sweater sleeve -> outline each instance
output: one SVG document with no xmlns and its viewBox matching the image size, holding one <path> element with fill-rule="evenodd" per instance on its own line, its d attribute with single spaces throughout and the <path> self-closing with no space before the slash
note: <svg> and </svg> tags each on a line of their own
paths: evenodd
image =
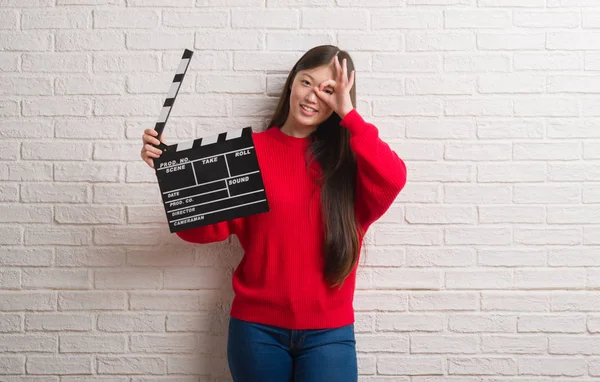
<svg viewBox="0 0 600 382">
<path fill-rule="evenodd" d="M 385 213 L 406 184 L 407 172 L 405 163 L 385 142 L 380 139 L 378 130 L 373 124 L 367 123 L 357 111 L 354 109 L 341 120 L 340 124 L 351 132 L 350 146 L 356 157 L 357 167 L 356 200 L 355 207 L 358 220 L 363 227 L 368 227 Z"/>
<path fill-rule="evenodd" d="M 202 244 L 216 242 L 225 240 L 232 234 L 236 234 L 237 219 L 226 221 L 182 231 L 176 232 L 177 235 L 182 239 L 189 242 Z"/>
</svg>

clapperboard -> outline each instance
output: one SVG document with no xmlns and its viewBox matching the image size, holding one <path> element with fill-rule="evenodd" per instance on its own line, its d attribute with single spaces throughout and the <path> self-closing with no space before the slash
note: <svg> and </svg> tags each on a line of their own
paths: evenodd
<svg viewBox="0 0 600 382">
<path fill-rule="evenodd" d="M 252 127 L 243 128 L 172 145 L 162 144 L 158 146 L 163 152 L 159 158 L 154 160 L 154 166 L 171 233 L 269 211 L 269 207 L 252 137 Z M 159 137 L 162 133 L 190 62 L 193 52 L 186 48 L 155 127 Z"/>
</svg>

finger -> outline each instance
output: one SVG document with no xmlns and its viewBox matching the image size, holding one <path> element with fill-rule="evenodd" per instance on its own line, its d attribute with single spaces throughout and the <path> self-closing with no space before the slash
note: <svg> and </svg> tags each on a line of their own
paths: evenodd
<svg viewBox="0 0 600 382">
<path fill-rule="evenodd" d="M 319 90 L 321 90 L 322 91 L 325 87 L 330 86 L 331 86 L 334 90 L 337 84 L 336 81 L 332 79 L 330 79 L 323 81 L 319 86 Z"/>
<path fill-rule="evenodd" d="M 338 81 L 341 77 L 342 73 L 342 69 L 340 65 L 338 56 L 336 55 L 334 58 L 334 65 L 336 70 Z"/>
<path fill-rule="evenodd" d="M 342 73 L 342 77 L 344 81 L 348 79 L 347 66 L 347 58 L 346 60 L 344 57 L 342 66 L 343 68 Z"/>
<path fill-rule="evenodd" d="M 161 144 L 160 143 L 159 140 L 151 136 L 144 134 L 143 137 L 143 142 L 146 143 L 157 145 Z"/>
<path fill-rule="evenodd" d="M 151 129 L 145 129 L 144 132 L 144 134 L 147 134 L 152 136 L 156 136 L 158 134 L 155 130 Z"/>
<path fill-rule="evenodd" d="M 145 150 L 148 152 L 156 154 L 160 156 L 162 154 L 162 150 L 159 149 L 155 147 L 148 144 L 147 143 L 144 147 L 144 151 Z"/>
<path fill-rule="evenodd" d="M 160 156 L 160 154 L 157 154 L 153 152 L 145 151 L 144 150 L 143 157 L 145 159 L 149 157 L 152 158 L 159 158 Z"/>
<path fill-rule="evenodd" d="M 314 87 L 314 91 L 315 93 L 318 97 L 319 98 L 327 104 L 329 104 L 329 100 L 328 98 L 329 94 L 327 94 L 319 89 L 318 87 Z"/>
<path fill-rule="evenodd" d="M 143 160 L 148 164 L 149 167 L 154 168 L 154 166 L 153 161 L 149 158 Z"/>
<path fill-rule="evenodd" d="M 352 70 L 351 75 L 350 73 L 349 88 L 351 89 L 353 87 L 355 79 L 355 70 Z"/>
</svg>

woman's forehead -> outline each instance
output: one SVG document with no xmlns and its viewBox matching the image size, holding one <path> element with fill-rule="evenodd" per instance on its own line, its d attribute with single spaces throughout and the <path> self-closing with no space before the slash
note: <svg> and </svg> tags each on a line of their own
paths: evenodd
<svg viewBox="0 0 600 382">
<path fill-rule="evenodd" d="M 333 65 L 327 65 L 325 66 L 321 66 L 314 68 L 299 71 L 298 74 L 303 74 L 307 75 L 317 81 L 320 82 L 330 79 L 334 79 L 335 72 Z"/>
</svg>

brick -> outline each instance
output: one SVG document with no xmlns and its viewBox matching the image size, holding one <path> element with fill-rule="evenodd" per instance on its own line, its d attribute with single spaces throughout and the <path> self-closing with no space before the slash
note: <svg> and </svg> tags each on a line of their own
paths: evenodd
<svg viewBox="0 0 600 382">
<path fill-rule="evenodd" d="M 437 267 L 457 267 L 472 266 L 476 264 L 476 255 L 475 250 L 465 247 L 460 247 L 436 248 L 432 249 L 425 247 L 418 247 L 417 246 L 407 248 L 406 253 L 406 266 L 411 267 L 428 267 L 432 266 Z"/>
<path fill-rule="evenodd" d="M 98 374 L 129 374 L 133 375 L 138 374 L 166 374 L 166 361 L 161 357 L 153 356 L 128 356 L 126 357 L 97 357 L 98 369 Z"/>
<path fill-rule="evenodd" d="M 483 28 L 487 29 L 496 28 L 509 28 L 511 25 L 512 17 L 510 11 L 494 10 L 473 10 L 447 9 L 444 12 L 444 26 L 451 29 L 455 28 L 459 29 L 474 28 Z"/>
<path fill-rule="evenodd" d="M 408 308 L 408 296 L 406 293 L 394 291 L 357 291 L 355 297 L 356 298 L 355 303 L 357 311 L 406 311 Z"/>
<path fill-rule="evenodd" d="M 516 224 L 520 223 L 529 224 L 544 223 L 546 220 L 546 214 L 544 208 L 541 206 L 479 206 L 479 223 L 512 223 Z"/>
<path fill-rule="evenodd" d="M 195 11 L 187 10 L 183 11 L 169 10 L 164 9 L 162 13 L 162 25 L 170 27 L 202 28 L 224 28 L 228 26 L 229 12 L 224 10 L 204 11 Z"/>
<path fill-rule="evenodd" d="M 587 374 L 588 365 L 585 359 L 576 359 L 564 357 L 529 357 L 519 362 L 519 373 L 527 375 L 565 376 L 582 376 Z"/>
<path fill-rule="evenodd" d="M 519 228 L 514 230 L 514 242 L 518 244 L 537 245 L 575 245 L 582 244 L 582 234 L 580 229 L 576 228 L 549 228 L 545 229 L 533 228 Z"/>
<path fill-rule="evenodd" d="M 2 372 L 2 374 L 25 374 L 25 357 L 21 355 L 5 355 L 0 357 L 0 369 Z"/>
<path fill-rule="evenodd" d="M 158 187 L 150 187 L 146 185 L 116 184 L 114 185 L 106 184 L 93 185 L 93 202 L 100 204 L 139 204 L 158 203 L 161 201 L 160 196 L 160 191 Z"/>
<path fill-rule="evenodd" d="M 79 331 L 86 332 L 92 330 L 93 320 L 93 316 L 88 314 L 58 313 L 41 313 L 37 314 L 27 314 L 25 317 L 25 330 L 34 332 L 38 331 L 42 331 L 46 332 L 53 331 L 61 332 L 66 331 Z"/>
<path fill-rule="evenodd" d="M 52 142 L 23 142 L 21 153 L 23 159 L 44 160 L 86 160 L 90 158 L 92 146 L 88 143 L 79 142 L 73 143 L 50 141 Z"/>
<path fill-rule="evenodd" d="M 21 285 L 21 274 L 20 270 L 16 269 L 0 269 L 0 288 L 5 289 L 20 289 Z"/>
<path fill-rule="evenodd" d="M 474 207 L 452 206 L 437 206 L 433 208 L 425 206 L 406 206 L 406 221 L 411 224 L 475 224 L 477 215 Z"/>
<path fill-rule="evenodd" d="M 481 297 L 481 311 L 509 311 L 532 312 L 547 312 L 550 308 L 550 296 L 548 293 L 534 292 L 523 292 L 516 291 L 512 292 L 482 292 Z"/>
<path fill-rule="evenodd" d="M 579 13 L 573 12 L 555 12 L 535 11 L 531 11 L 518 11 L 514 12 L 514 25 L 519 27 L 532 28 L 577 28 L 580 24 L 580 17 Z M 586 19 L 585 14 L 584 15 L 584 24 Z"/>
<path fill-rule="evenodd" d="M 449 227 L 445 229 L 445 243 L 452 245 L 510 245 L 512 242 L 512 231 L 510 228 L 498 227 Z"/>
<path fill-rule="evenodd" d="M 586 323 L 585 316 L 581 315 L 564 315 L 559 315 L 546 316 L 528 315 L 519 315 L 517 323 L 517 330 L 521 333 L 583 333 L 586 328 Z"/>
<path fill-rule="evenodd" d="M 55 206 L 55 219 L 58 223 L 73 224 L 119 224 L 124 222 L 124 215 L 122 207 L 116 206 Z"/>
<path fill-rule="evenodd" d="M 513 182 L 543 182 L 546 178 L 546 163 L 527 162 L 512 162 L 512 164 L 478 164 L 478 181 L 483 183 L 488 182 L 504 182 L 508 183 Z"/>
<path fill-rule="evenodd" d="M 138 97 L 129 99 L 124 103 L 122 97 L 117 98 L 113 97 L 102 97 L 95 100 L 94 105 L 93 114 L 99 116 L 141 116 L 156 112 L 156 111 L 161 109 L 162 105 L 156 98 Z M 176 105 L 175 110 L 180 109 L 181 101 L 179 101 Z"/>
<path fill-rule="evenodd" d="M 126 256 L 124 248 L 113 248 L 107 247 L 103 248 L 95 247 L 56 247 L 55 261 L 57 266 L 62 267 L 112 267 L 124 265 Z"/>
<path fill-rule="evenodd" d="M 415 292 L 410 296 L 409 305 L 411 310 L 454 310 L 475 310 L 479 304 L 479 298 L 477 294 L 465 292 L 447 292 L 434 294 L 429 292 Z"/>
<path fill-rule="evenodd" d="M 114 313 L 103 313 L 98 315 L 98 329 L 102 331 L 111 332 L 165 332 L 165 316 L 162 314 L 144 314 L 138 313 L 134 314 L 126 313 L 120 314 Z"/>
<path fill-rule="evenodd" d="M 451 116 L 472 116 L 477 117 L 500 116 L 509 116 L 513 114 L 513 101 L 508 99 L 470 99 L 452 99 L 445 102 L 444 114 Z"/>
<path fill-rule="evenodd" d="M 405 37 L 406 41 L 406 51 L 410 52 L 437 51 L 468 51 L 476 49 L 476 40 L 474 34 L 466 32 L 408 32 Z"/>
<path fill-rule="evenodd" d="M 125 293 L 117 291 L 80 291 L 74 291 L 72 292 L 59 292 L 58 303 L 59 310 L 63 311 L 80 310 L 121 310 L 125 309 L 126 303 Z"/>
<path fill-rule="evenodd" d="M 410 349 L 410 354 L 433 354 L 437 353 L 464 354 L 474 354 L 478 352 L 478 342 L 476 337 L 464 335 L 437 335 L 417 335 L 411 336 Z"/>
<path fill-rule="evenodd" d="M 209 308 L 209 301 L 203 300 L 208 293 L 199 292 L 181 291 L 174 292 L 170 291 L 155 292 L 131 292 L 130 297 L 130 310 L 149 310 L 172 311 L 197 311 Z"/>
<path fill-rule="evenodd" d="M 448 324 L 449 329 L 453 332 L 464 333 L 510 333 L 514 332 L 517 322 L 517 317 L 508 315 L 478 314 L 472 314 L 464 315 L 458 314 L 449 317 Z"/>
<path fill-rule="evenodd" d="M 117 52 L 95 52 L 93 55 L 93 64 L 92 62 L 93 71 L 97 73 L 107 72 L 111 73 L 148 72 L 157 72 L 159 67 L 160 57 L 155 53 L 133 52 L 125 52 L 121 53 Z M 93 120 L 89 122 L 93 124 Z"/>
<path fill-rule="evenodd" d="M 166 32 L 161 30 L 162 31 L 140 32 L 126 32 L 126 45 L 128 50 L 167 50 L 176 49 L 181 50 L 186 49 L 193 45 L 194 41 L 194 35 L 192 31 L 179 33 Z"/>
<path fill-rule="evenodd" d="M 181 269 L 173 268 L 165 270 L 164 281 L 164 289 L 220 289 L 228 282 L 231 277 L 231 273 L 208 267 L 197 267 L 195 268 L 187 268 Z"/>
<path fill-rule="evenodd" d="M 89 11 L 81 10 L 66 10 L 62 9 L 58 10 L 48 9 L 44 9 L 40 10 L 24 10 L 21 17 L 21 29 L 80 29 L 87 28 L 88 26 Z"/>
<path fill-rule="evenodd" d="M 121 175 L 124 171 L 121 164 L 113 163 L 99 163 L 87 162 L 85 163 L 54 163 L 54 180 L 60 182 L 99 182 L 106 183 L 117 182 L 121 179 Z"/>
<path fill-rule="evenodd" d="M 377 357 L 377 370 L 380 375 L 412 375 L 416 376 L 421 375 L 442 375 L 444 372 L 443 359 L 440 357 L 407 356 L 403 357 L 396 355 L 391 355 Z M 408 0 L 412 2 L 417 0 Z"/>
<path fill-rule="evenodd" d="M 89 114 L 91 110 L 91 105 L 89 100 L 67 96 L 54 96 L 50 98 L 39 97 L 34 99 L 27 99 L 23 101 L 23 116 L 43 116 L 48 117 L 57 116 L 85 116 Z"/>
<path fill-rule="evenodd" d="M 303 8 L 301 16 L 301 29 L 320 29 L 326 24 L 328 28 L 335 29 L 347 29 L 354 30 L 367 29 L 369 15 L 366 10 L 358 9 L 328 8 Z"/>
<path fill-rule="evenodd" d="M 34 184 L 26 184 L 21 186 L 21 200 L 25 202 L 34 203 L 46 203 L 50 202 L 59 203 L 83 203 L 87 201 L 88 195 L 87 186 L 80 184 L 52 184 L 36 183 Z"/>
<path fill-rule="evenodd" d="M 92 77 L 86 76 L 71 76 L 64 78 L 57 78 L 55 84 L 55 93 L 63 95 L 85 95 L 89 94 L 106 95 L 113 95 L 123 93 L 124 81 L 122 77 L 108 76 L 96 76 Z"/>
<path fill-rule="evenodd" d="M 507 54 L 497 53 L 446 53 L 444 56 L 444 72 L 466 72 L 470 73 L 479 72 L 508 72 L 510 70 L 510 58 Z"/>
<path fill-rule="evenodd" d="M 201 313 L 199 314 L 168 314 L 166 320 L 166 328 L 167 332 L 206 332 L 210 330 L 214 317 L 208 313 Z"/>
<path fill-rule="evenodd" d="M 270 9 L 253 9 L 249 10 L 245 9 L 233 9 L 231 12 L 231 24 L 233 28 L 260 28 L 283 29 L 298 29 L 300 25 L 299 12 L 293 9 Z"/>
<path fill-rule="evenodd" d="M 52 210 L 48 207 L 41 207 L 22 205 L 0 205 L 0 223 L 50 223 L 52 220 Z"/>
<path fill-rule="evenodd" d="M 288 32 L 275 31 L 266 33 L 266 49 L 269 51 L 306 51 L 315 46 L 330 44 L 334 44 L 335 40 L 334 36 L 330 33 L 305 31 L 299 32 L 298 31 Z"/>
<path fill-rule="evenodd" d="M 419 100 L 390 100 L 377 100 L 373 101 L 373 116 L 429 116 L 434 117 L 442 114 L 442 106 L 440 102 L 433 100 L 429 101 Z"/>
<path fill-rule="evenodd" d="M 58 346 L 58 342 L 55 335 L 33 334 L 30 333 L 25 335 L 19 334 L 8 334 L 0 335 L 0 351 L 5 352 L 55 352 Z"/>
<path fill-rule="evenodd" d="M 26 31 L 24 32 L 0 32 L 0 50 L 18 50 L 31 52 L 34 51 L 51 51 L 51 36 L 49 32 L 45 31 L 38 32 L 36 31 Z"/>
<path fill-rule="evenodd" d="M 438 271 L 432 270 L 413 270 L 389 268 L 375 268 L 373 271 L 373 287 L 377 289 L 441 289 L 441 275 Z"/>
<path fill-rule="evenodd" d="M 159 13 L 155 10 L 127 9 L 122 9 L 118 11 L 108 10 L 93 10 L 93 24 L 95 29 L 119 29 L 124 28 L 147 29 L 152 29 L 159 26 Z"/>
<path fill-rule="evenodd" d="M 23 323 L 23 317 L 19 314 L 10 314 L 2 313 L 0 316 L 0 333 L 9 333 L 22 332 Z"/>
<path fill-rule="evenodd" d="M 52 269 L 23 269 L 23 287 L 29 288 L 62 289 L 91 289 L 90 272 L 87 270 L 74 270 Z"/>
<path fill-rule="evenodd" d="M 432 53 L 410 53 L 402 54 L 382 53 L 380 54 L 374 53 L 372 58 L 374 71 L 391 72 L 408 72 L 431 73 L 436 73 L 440 71 L 443 61 L 441 55 Z"/>
<path fill-rule="evenodd" d="M 96 270 L 94 274 L 94 285 L 96 289 L 160 289 L 163 283 L 162 278 L 162 273 L 160 269 L 107 269 L 103 270 Z"/>
<path fill-rule="evenodd" d="M 3 89 L 0 89 L 0 95 L 6 96 L 9 95 L 13 96 L 17 95 L 34 96 L 38 96 L 51 95 L 53 86 L 51 81 L 49 79 L 41 78 L 8 78 L 3 81 Z"/>
<path fill-rule="evenodd" d="M 108 335 L 104 334 L 100 335 L 93 335 L 87 334 L 83 335 L 77 334 L 61 334 L 59 338 L 60 342 L 59 349 L 59 353 L 124 353 L 126 346 L 126 337 L 119 335 Z"/>
<path fill-rule="evenodd" d="M 141 139 L 140 142 L 132 143 L 122 143 L 115 144 L 115 142 L 98 143 L 94 144 L 94 160 L 124 161 L 141 161 L 140 151 L 142 147 Z"/>
<path fill-rule="evenodd" d="M 90 229 L 84 228 L 54 228 L 45 227 L 41 228 L 27 228 L 25 232 L 25 245 L 85 245 L 91 243 L 91 233 Z"/>
<path fill-rule="evenodd" d="M 23 233 L 21 227 L 4 227 L 0 226 L 0 245 L 15 245 L 23 243 Z"/>
<path fill-rule="evenodd" d="M 578 53 L 550 52 L 536 53 L 538 52 L 516 52 L 514 55 L 514 66 L 516 70 L 534 70 L 538 71 L 551 70 L 579 70 L 582 65 L 582 59 Z"/>
<path fill-rule="evenodd" d="M 163 242 L 168 232 L 163 229 L 151 228 L 116 227 L 114 228 L 94 228 L 94 243 L 100 245 L 158 245 Z"/>
<path fill-rule="evenodd" d="M 477 35 L 477 45 L 480 50 L 488 51 L 489 50 L 513 50 L 517 51 L 534 50 L 544 50 L 546 41 L 545 34 L 543 33 L 530 32 L 526 34 L 520 33 L 482 33 Z"/>
<path fill-rule="evenodd" d="M 220 75 L 216 76 L 213 74 L 198 74 L 196 77 L 196 88 L 200 92 L 213 93 L 258 93 L 263 94 L 266 90 L 265 79 L 263 75 L 243 74 L 245 75 Z"/>
<path fill-rule="evenodd" d="M 6 166 L 7 175 L 5 175 L 3 180 L 18 181 L 23 181 L 27 182 L 32 181 L 52 181 L 52 164 L 41 162 L 31 162 L 23 162 L 11 163 L 10 166 Z M 2 177 L 2 164 L 0 164 L 0 180 Z"/>
<path fill-rule="evenodd" d="M 115 31 L 102 31 L 96 30 L 92 32 L 88 31 L 58 31 L 55 36 L 56 51 L 94 51 L 123 50 L 125 47 L 125 37 L 123 33 Z"/>
<path fill-rule="evenodd" d="M 465 358 L 448 358 L 448 374 L 453 375 L 517 375 L 517 363 L 514 359 L 506 357 L 472 357 Z"/>
<path fill-rule="evenodd" d="M 396 9 L 392 8 L 393 9 L 379 10 L 375 10 L 371 11 L 371 24 L 373 29 L 396 29 L 400 26 L 404 29 L 437 29 L 443 27 L 443 15 L 441 11 L 434 10 L 430 11 Z M 373 6 L 371 2 L 368 6 Z"/>
<path fill-rule="evenodd" d="M 376 33 L 338 33 L 338 43 L 346 49 L 350 51 L 372 51 L 376 52 L 393 51 L 400 51 L 404 50 L 404 45 L 402 35 L 392 32 L 384 34 Z"/>
<path fill-rule="evenodd" d="M 442 230 L 436 227 L 428 228 L 430 227 L 401 228 L 398 226 L 389 225 L 391 226 L 383 226 L 379 227 L 375 234 L 375 241 L 376 245 L 432 245 L 441 244 L 443 235 Z"/>
<path fill-rule="evenodd" d="M 92 374 L 92 359 L 87 356 L 76 356 L 72 355 L 64 356 L 40 356 L 32 355 L 27 358 L 26 368 L 28 374 L 55 374 L 59 375 L 70 374 Z"/>
<path fill-rule="evenodd" d="M 23 54 L 22 61 L 22 70 L 25 72 L 63 73 L 87 73 L 87 69 L 91 63 L 91 59 L 87 55 L 79 53 L 63 53 L 59 52 L 45 53 L 32 53 L 28 52 Z"/>
<path fill-rule="evenodd" d="M 52 264 L 53 258 L 53 250 L 50 248 L 24 248 L 4 246 L 0 248 L 0 266 L 48 266 Z"/>
<path fill-rule="evenodd" d="M 170 354 L 171 353 L 194 353 L 197 349 L 197 340 L 195 336 L 185 333 L 187 334 L 177 334 L 157 335 L 153 334 L 133 335 L 130 338 L 129 346 L 131 351 L 137 353 L 154 353 L 154 352 Z"/>
</svg>

